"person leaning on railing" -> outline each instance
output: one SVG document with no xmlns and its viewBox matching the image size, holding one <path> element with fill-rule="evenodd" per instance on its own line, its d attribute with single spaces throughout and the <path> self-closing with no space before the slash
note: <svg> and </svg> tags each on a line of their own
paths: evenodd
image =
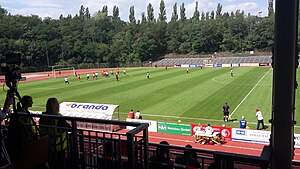
<svg viewBox="0 0 300 169">
<path fill-rule="evenodd" d="M 67 145 L 67 131 L 64 129 L 60 129 L 63 127 L 70 127 L 66 121 L 65 120 L 57 119 L 53 118 L 41 117 L 39 122 L 40 126 L 40 132 L 42 136 L 47 135 L 49 136 L 49 156 L 48 160 L 49 168 L 52 169 L 57 169 L 64 168 L 66 167 L 65 160 L 65 152 Z M 50 98 L 47 100 L 46 107 L 46 112 L 41 113 L 43 114 L 50 115 L 62 116 L 59 112 L 59 103 L 57 99 L 55 98 Z"/>
</svg>

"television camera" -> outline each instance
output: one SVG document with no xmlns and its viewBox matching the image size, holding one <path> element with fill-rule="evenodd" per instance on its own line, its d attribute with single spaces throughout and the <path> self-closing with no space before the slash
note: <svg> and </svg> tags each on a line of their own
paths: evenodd
<svg viewBox="0 0 300 169">
<path fill-rule="evenodd" d="M 1 71 L 5 74 L 5 80 L 6 84 L 8 87 L 12 86 L 17 82 L 23 80 L 25 80 L 25 78 L 21 76 L 21 71 L 20 67 L 21 61 L 21 56 L 19 53 L 16 53 L 12 54 L 7 54 L 6 57 L 6 65 L 5 67 L 1 67 Z"/>
</svg>

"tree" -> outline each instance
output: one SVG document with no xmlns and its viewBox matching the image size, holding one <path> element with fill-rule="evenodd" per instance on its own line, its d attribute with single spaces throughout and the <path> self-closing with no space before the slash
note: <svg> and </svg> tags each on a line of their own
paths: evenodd
<svg viewBox="0 0 300 169">
<path fill-rule="evenodd" d="M 206 12 L 205 19 L 205 20 L 209 20 L 209 12 Z"/>
<path fill-rule="evenodd" d="M 201 20 L 204 21 L 205 19 L 205 13 L 203 11 L 201 14 Z"/>
<path fill-rule="evenodd" d="M 222 5 L 219 3 L 218 3 L 216 11 L 216 19 L 220 18 L 222 16 L 221 11 L 222 13 Z"/>
<path fill-rule="evenodd" d="M 154 9 L 151 3 L 149 3 L 147 7 L 147 20 L 151 22 L 154 21 Z"/>
<path fill-rule="evenodd" d="M 106 16 L 108 16 L 108 6 L 106 5 L 104 5 L 101 12 Z"/>
<path fill-rule="evenodd" d="M 176 2 L 173 6 L 173 11 L 171 19 L 171 21 L 177 21 L 178 19 L 177 8 L 177 4 Z"/>
<path fill-rule="evenodd" d="M 90 14 L 88 6 L 85 11 L 87 11 L 85 13 L 85 17 L 86 19 L 90 19 L 91 15 Z"/>
<path fill-rule="evenodd" d="M 81 5 L 81 7 L 79 11 L 79 17 L 80 19 L 84 19 L 85 17 L 85 9 L 83 5 Z"/>
<path fill-rule="evenodd" d="M 6 16 L 7 14 L 7 10 L 1 7 L 1 4 L 0 6 L 0 18 L 2 16 Z"/>
<path fill-rule="evenodd" d="M 200 13 L 198 9 L 198 1 L 196 1 L 195 11 L 194 11 L 192 19 L 197 20 L 198 22 L 200 15 Z"/>
<path fill-rule="evenodd" d="M 268 0 L 268 16 L 270 16 L 274 14 L 273 4 L 273 0 Z"/>
<path fill-rule="evenodd" d="M 130 8 L 129 21 L 130 23 L 134 23 L 135 24 L 136 23 L 135 14 L 134 6 L 131 6 Z"/>
<path fill-rule="evenodd" d="M 141 16 L 142 18 L 141 24 L 145 24 L 147 21 L 145 14 L 145 12 L 142 12 Z"/>
<path fill-rule="evenodd" d="M 214 11 L 211 11 L 210 19 L 214 19 L 215 14 Z"/>
<path fill-rule="evenodd" d="M 115 20 L 119 20 L 120 19 L 119 16 L 119 8 L 116 6 L 114 6 L 113 9 L 113 17 L 111 17 Z"/>
<path fill-rule="evenodd" d="M 166 16 L 166 12 L 164 0 L 161 0 L 160 5 L 160 6 L 159 21 L 164 22 L 166 21 L 167 17 Z"/>
<path fill-rule="evenodd" d="M 184 21 L 185 19 L 186 21 L 186 17 L 184 4 L 183 2 L 182 5 L 180 7 L 180 20 Z"/>
</svg>

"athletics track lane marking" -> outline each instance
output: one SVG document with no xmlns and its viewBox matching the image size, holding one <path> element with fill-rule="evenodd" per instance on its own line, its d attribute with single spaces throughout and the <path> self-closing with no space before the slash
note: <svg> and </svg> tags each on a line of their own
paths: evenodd
<svg viewBox="0 0 300 169">
<path fill-rule="evenodd" d="M 229 116 L 229 120 L 231 117 L 232 115 L 233 117 L 233 115 L 236 111 L 247 98 L 254 90 L 265 76 L 271 71 L 271 67 L 259 80 L 255 85 L 243 99 L 233 111 Z"/>
</svg>

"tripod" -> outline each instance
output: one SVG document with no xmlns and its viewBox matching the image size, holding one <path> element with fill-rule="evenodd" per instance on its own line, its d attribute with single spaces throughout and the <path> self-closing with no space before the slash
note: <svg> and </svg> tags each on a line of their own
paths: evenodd
<svg viewBox="0 0 300 169">
<path fill-rule="evenodd" d="M 0 135 L 1 142 L 0 144 L 1 148 L 0 152 L 1 150 L 0 155 L 1 155 L 0 158 L 3 159 L 3 163 L 4 161 L 7 162 L 7 165 L 11 164 L 11 162 L 8 152 L 7 152 L 3 137 L 3 134 L 1 130 Z"/>
</svg>

